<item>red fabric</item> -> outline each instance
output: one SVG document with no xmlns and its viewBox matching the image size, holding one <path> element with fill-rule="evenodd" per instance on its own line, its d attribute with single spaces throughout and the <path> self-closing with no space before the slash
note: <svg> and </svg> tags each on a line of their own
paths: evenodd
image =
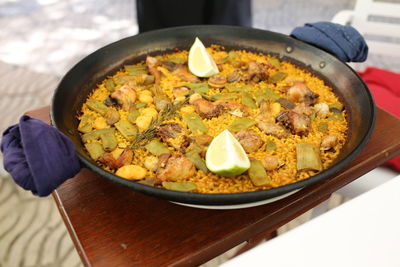
<svg viewBox="0 0 400 267">
<path fill-rule="evenodd" d="M 367 84 L 374 98 L 376 105 L 383 109 L 400 118 L 400 74 L 381 69 L 369 67 L 364 72 L 360 72 L 359 74 Z M 385 163 L 385 164 L 400 172 L 400 156 L 399 156 Z"/>
</svg>

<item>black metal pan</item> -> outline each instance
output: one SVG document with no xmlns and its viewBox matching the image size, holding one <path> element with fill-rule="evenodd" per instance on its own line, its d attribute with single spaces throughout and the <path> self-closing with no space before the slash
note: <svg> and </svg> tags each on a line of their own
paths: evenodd
<svg viewBox="0 0 400 267">
<path fill-rule="evenodd" d="M 366 144 L 372 132 L 375 120 L 375 108 L 373 100 L 368 88 L 358 75 L 348 66 L 334 56 L 315 47 L 282 34 L 255 29 L 231 26 L 189 26 L 159 30 L 141 34 L 117 41 L 98 50 L 86 57 L 77 64 L 64 76 L 55 92 L 52 103 L 51 112 L 52 123 L 72 140 L 83 166 L 112 181 L 146 194 L 176 202 L 189 204 L 204 205 L 233 205 L 245 203 L 249 204 L 278 197 L 315 183 L 331 176 L 351 161 L 362 149 Z M 331 167 L 316 175 L 302 181 L 271 189 L 252 192 L 228 194 L 208 194 L 179 192 L 156 188 L 120 178 L 98 167 L 92 159 L 86 154 L 77 129 L 78 122 L 76 116 L 87 96 L 96 85 L 107 76 L 113 74 L 125 64 L 132 64 L 145 59 L 146 55 L 155 55 L 171 51 L 175 48 L 189 49 L 196 36 L 200 38 L 206 46 L 213 44 L 223 45 L 229 49 L 243 49 L 271 54 L 290 61 L 298 66 L 309 70 L 324 80 L 331 86 L 344 102 L 347 110 L 350 126 L 348 139 L 339 157 Z"/>
</svg>

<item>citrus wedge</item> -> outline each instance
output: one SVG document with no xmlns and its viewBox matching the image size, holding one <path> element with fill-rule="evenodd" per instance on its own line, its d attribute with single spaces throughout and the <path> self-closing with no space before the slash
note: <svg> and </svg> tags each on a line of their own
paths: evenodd
<svg viewBox="0 0 400 267">
<path fill-rule="evenodd" d="M 197 36 L 194 42 L 189 51 L 188 62 L 188 66 L 190 71 L 195 75 L 199 77 L 209 77 L 218 73 L 219 73 L 218 67 L 211 56 L 210 56 L 205 47 Z"/>
<path fill-rule="evenodd" d="M 213 139 L 207 151 L 206 156 L 206 164 L 208 169 L 212 172 L 226 177 L 235 176 L 241 174 L 246 171 L 250 167 L 250 163 L 249 159 L 242 146 L 232 134 L 226 129 Z"/>
</svg>

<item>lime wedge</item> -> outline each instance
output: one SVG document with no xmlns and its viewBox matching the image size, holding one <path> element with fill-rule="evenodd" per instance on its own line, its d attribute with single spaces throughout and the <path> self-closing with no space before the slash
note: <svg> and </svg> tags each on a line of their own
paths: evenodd
<svg viewBox="0 0 400 267">
<path fill-rule="evenodd" d="M 226 177 L 235 176 L 241 174 L 247 170 L 250 166 L 250 162 L 246 153 L 241 145 L 233 135 L 226 129 L 213 139 L 207 151 L 206 156 L 206 164 L 208 169 L 212 172 Z"/>
<path fill-rule="evenodd" d="M 195 75 L 199 77 L 209 77 L 218 73 L 219 71 L 217 66 L 213 59 L 209 54 L 200 39 L 196 37 L 194 42 L 189 51 L 188 62 L 188 66 L 190 71 Z"/>
</svg>

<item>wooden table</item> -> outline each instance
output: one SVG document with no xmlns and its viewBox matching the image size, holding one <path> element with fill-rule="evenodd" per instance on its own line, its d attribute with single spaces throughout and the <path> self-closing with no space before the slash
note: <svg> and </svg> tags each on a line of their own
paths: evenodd
<svg viewBox="0 0 400 267">
<path fill-rule="evenodd" d="M 83 169 L 76 177 L 67 181 L 52 194 L 84 264 L 90 266 L 196 266 L 209 260 L 235 246 L 263 232 L 271 232 L 310 209 L 329 197 L 332 193 L 393 157 L 400 154 L 400 120 L 378 108 L 376 126 L 369 143 L 356 159 L 335 176 L 303 189 L 287 198 L 268 204 L 252 208 L 233 210 L 210 210 L 198 209 L 181 206 L 136 192 L 126 187 L 120 186 L 100 177 L 87 169 Z M 49 122 L 49 107 L 27 113 L 30 115 Z"/>
</svg>

